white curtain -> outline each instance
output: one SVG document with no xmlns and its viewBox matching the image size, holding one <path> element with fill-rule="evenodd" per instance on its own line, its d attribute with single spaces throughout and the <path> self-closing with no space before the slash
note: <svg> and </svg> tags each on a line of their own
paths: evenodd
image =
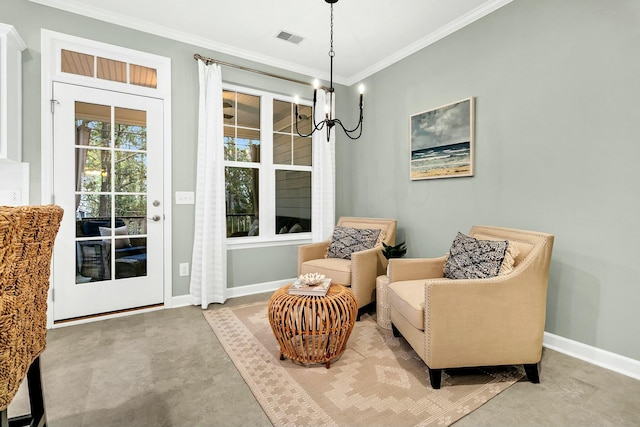
<svg viewBox="0 0 640 427">
<path fill-rule="evenodd" d="M 198 131 L 197 174 L 195 208 L 195 232 L 193 249 L 190 293 L 194 305 L 201 305 L 202 309 L 206 309 L 209 303 L 224 303 L 226 299 L 227 264 L 226 251 L 226 219 L 224 186 L 222 86 L 221 67 L 215 64 L 209 65 L 198 59 L 199 79 L 199 108 Z"/>
<path fill-rule="evenodd" d="M 315 163 L 312 182 L 314 198 L 312 202 L 312 242 L 326 241 L 330 236 L 335 225 L 335 136 L 336 128 L 332 129 L 330 140 L 327 141 L 326 127 L 321 131 L 314 133 L 312 137 L 313 157 Z M 316 124 L 325 119 L 324 107 L 329 97 L 324 90 L 318 90 L 316 107 L 314 112 Z M 335 99 L 331 108 L 335 112 Z"/>
</svg>

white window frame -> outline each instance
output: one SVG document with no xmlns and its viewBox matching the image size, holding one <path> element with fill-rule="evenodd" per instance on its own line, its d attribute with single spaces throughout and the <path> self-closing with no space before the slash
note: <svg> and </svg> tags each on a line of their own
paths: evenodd
<svg viewBox="0 0 640 427">
<path fill-rule="evenodd" d="M 260 163 L 257 167 L 259 170 L 260 236 L 226 237 L 228 250 L 287 245 L 310 243 L 312 239 L 312 232 L 276 234 L 275 227 L 276 208 L 275 203 L 275 170 L 286 170 L 309 171 L 313 175 L 313 170 L 322 166 L 314 156 L 312 160 L 312 166 L 282 165 L 273 163 L 273 101 L 276 100 L 293 103 L 294 97 L 227 83 L 223 83 L 223 90 L 242 93 L 259 97 L 260 101 Z M 224 167 L 255 167 L 256 163 L 224 161 Z M 313 106 L 310 100 L 298 100 L 299 105 Z M 317 197 L 312 186 L 312 206 L 316 201 Z"/>
</svg>

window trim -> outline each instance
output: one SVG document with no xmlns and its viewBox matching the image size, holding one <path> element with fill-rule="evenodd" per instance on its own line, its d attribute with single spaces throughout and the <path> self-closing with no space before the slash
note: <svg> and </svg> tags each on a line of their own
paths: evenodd
<svg viewBox="0 0 640 427">
<path fill-rule="evenodd" d="M 286 170 L 309 171 L 312 176 L 315 168 L 321 167 L 314 155 L 311 166 L 273 164 L 273 99 L 293 103 L 295 97 L 223 82 L 222 91 L 232 91 L 260 97 L 260 141 L 261 147 L 260 162 L 257 167 L 259 170 L 260 228 L 271 231 L 266 235 L 254 236 L 226 237 L 227 249 L 232 250 L 277 246 L 296 245 L 310 243 L 312 239 L 312 232 L 303 232 L 292 234 L 275 234 L 275 227 L 275 198 L 275 170 Z M 256 167 L 255 163 L 228 161 L 224 160 L 224 167 Z M 304 99 L 299 99 L 298 104 L 312 107 L 312 101 Z M 317 196 L 313 192 L 313 185 L 312 183 L 311 194 L 313 204 Z"/>
</svg>

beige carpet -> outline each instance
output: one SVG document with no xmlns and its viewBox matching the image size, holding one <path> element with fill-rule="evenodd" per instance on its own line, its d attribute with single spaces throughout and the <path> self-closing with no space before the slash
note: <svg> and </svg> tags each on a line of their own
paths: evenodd
<svg viewBox="0 0 640 427">
<path fill-rule="evenodd" d="M 378 328 L 374 318 L 366 314 L 356 324 L 343 355 L 327 369 L 322 365 L 304 367 L 287 360 L 279 361 L 279 349 L 267 319 L 267 302 L 261 302 L 235 307 L 203 311 L 206 319 L 274 426 L 410 426 L 449 425 L 476 409 L 524 376 L 521 367 L 470 369 L 443 372 L 441 390 L 434 390 L 430 387 L 426 366 L 403 338 L 393 338 L 391 332 Z"/>
</svg>

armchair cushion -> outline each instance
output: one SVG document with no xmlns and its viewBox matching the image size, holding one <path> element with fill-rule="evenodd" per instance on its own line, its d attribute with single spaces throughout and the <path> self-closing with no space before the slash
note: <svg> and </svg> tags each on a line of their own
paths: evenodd
<svg viewBox="0 0 640 427">
<path fill-rule="evenodd" d="M 479 240 L 473 237 L 458 232 L 450 249 L 448 258 L 445 264 L 444 273 L 445 277 L 451 279 L 473 279 L 494 277 L 497 276 L 503 263 L 509 242 L 505 240 Z"/>
<path fill-rule="evenodd" d="M 327 251 L 326 258 L 332 258 L 351 259 L 352 252 L 359 252 L 364 250 L 373 248 L 379 241 L 381 230 L 377 229 L 353 228 L 349 227 L 335 226 L 330 244 Z"/>
<path fill-rule="evenodd" d="M 332 279 L 332 282 L 342 284 L 346 286 L 351 286 L 351 268 L 352 262 L 351 260 L 336 258 L 322 258 L 306 261 L 301 267 L 300 274 L 315 273 L 323 274 L 327 277 Z"/>
<path fill-rule="evenodd" d="M 425 279 L 409 280 L 390 283 L 388 289 L 393 291 L 388 293 L 389 301 L 396 309 L 414 328 L 422 331 L 425 327 L 424 321 L 425 293 Z"/>
</svg>

